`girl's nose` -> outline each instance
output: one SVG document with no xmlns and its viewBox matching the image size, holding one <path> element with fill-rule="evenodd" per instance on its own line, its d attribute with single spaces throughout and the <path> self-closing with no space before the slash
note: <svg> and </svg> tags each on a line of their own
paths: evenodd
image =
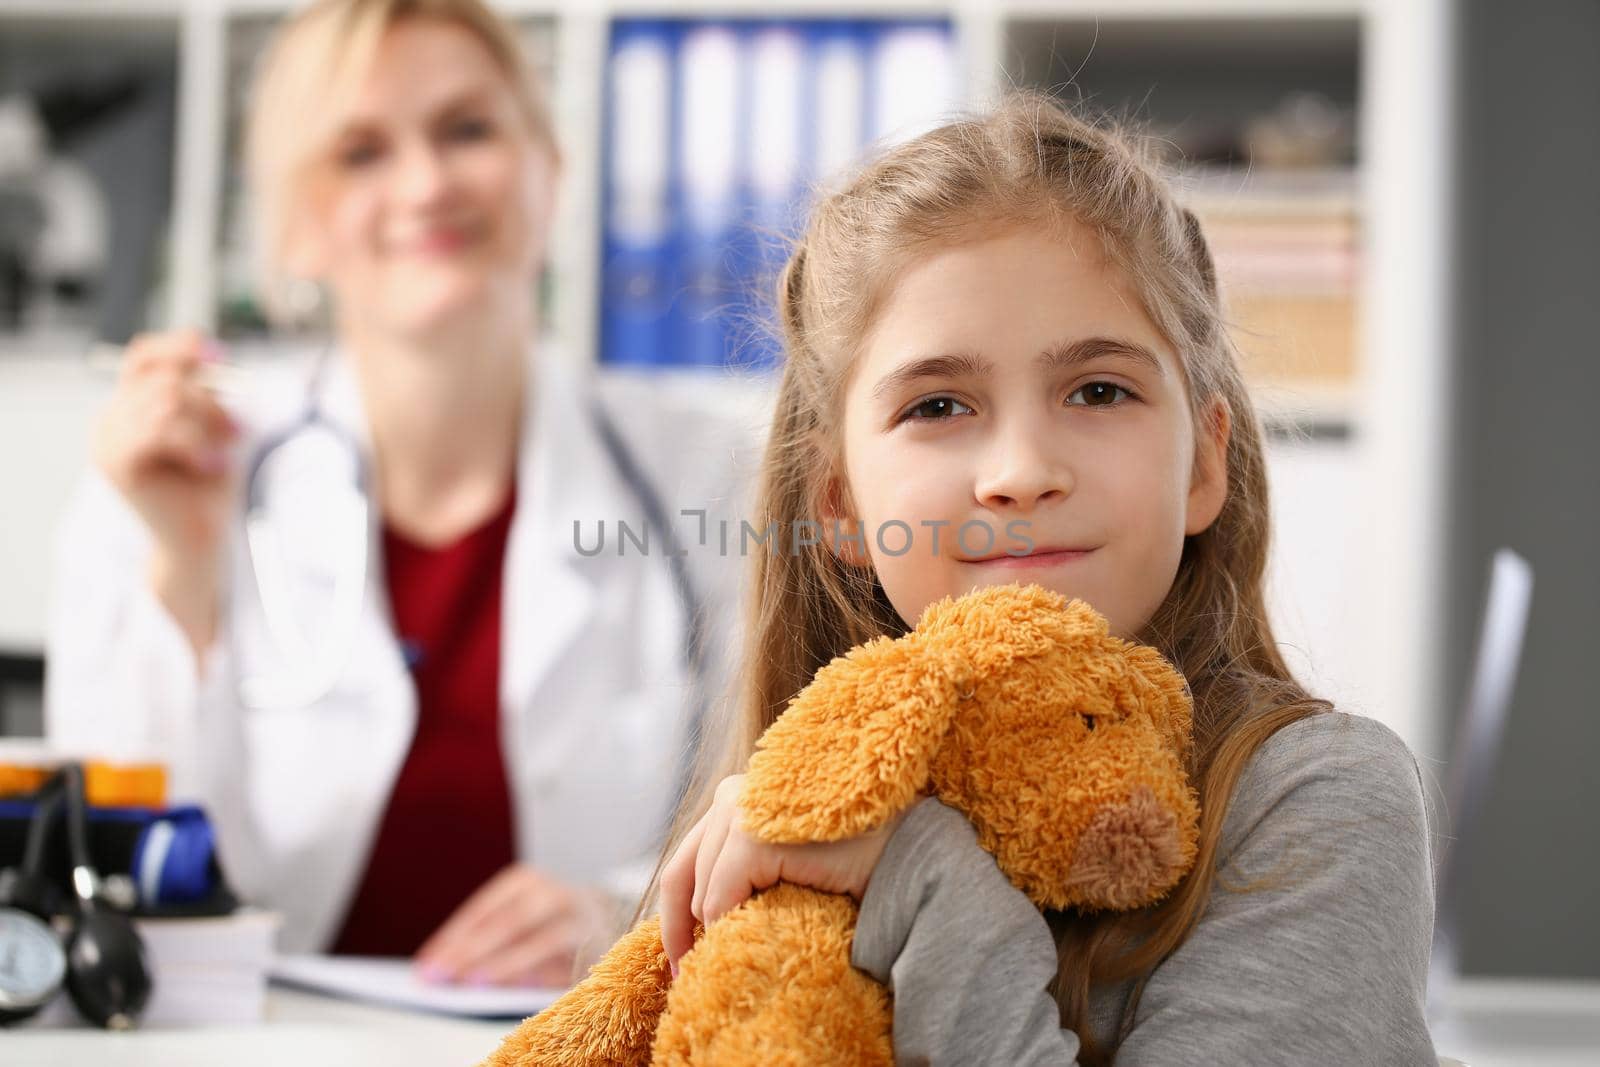
<svg viewBox="0 0 1600 1067">
<path fill-rule="evenodd" d="M 1070 495 L 1075 484 L 1069 462 L 1052 447 L 1048 431 L 1025 420 L 1016 420 L 1009 426 L 1000 427 L 980 461 L 975 484 L 975 494 L 979 503 L 992 510 L 1014 510 L 1029 511 L 1046 501 Z"/>
</svg>

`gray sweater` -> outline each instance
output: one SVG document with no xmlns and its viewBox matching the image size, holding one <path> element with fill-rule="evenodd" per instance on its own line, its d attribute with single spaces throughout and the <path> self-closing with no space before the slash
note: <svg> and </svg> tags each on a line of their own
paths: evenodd
<svg viewBox="0 0 1600 1067">
<path fill-rule="evenodd" d="M 1121 1067 L 1168 1067 L 1179 1064 L 1369 1064 L 1389 1066 L 1437 1064 L 1424 1014 L 1434 901 L 1428 814 L 1419 766 L 1399 736 L 1373 719 L 1327 712 L 1284 727 L 1266 742 L 1243 773 L 1223 825 L 1217 879 L 1207 911 L 1189 938 L 1153 972 L 1116 1062 Z M 1055 1002 L 1045 989 L 1057 969 L 1054 942 L 1041 912 L 1003 876 L 963 816 L 932 798 L 918 803 L 891 838 L 864 894 L 851 962 L 892 988 L 894 1043 L 897 1064 L 1075 1065 L 1079 1035 L 1061 1027 Z M 1132 983 L 1090 989 L 1090 1027 L 1099 1041 L 1112 1042 Z M 1255 880 L 1274 883 L 1273 888 L 1230 892 Z"/>
</svg>

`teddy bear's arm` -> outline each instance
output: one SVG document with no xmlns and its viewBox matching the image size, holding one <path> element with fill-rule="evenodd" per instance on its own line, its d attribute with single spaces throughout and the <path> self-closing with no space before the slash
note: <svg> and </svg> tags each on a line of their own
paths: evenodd
<svg viewBox="0 0 1600 1067">
<path fill-rule="evenodd" d="M 594 966 L 586 978 L 549 1007 L 522 1022 L 479 1067 L 645 1067 L 650 1061 L 650 1048 L 658 1019 L 665 1007 L 670 981 L 668 960 L 661 941 L 659 916 L 651 916 L 641 921 Z"/>
</svg>

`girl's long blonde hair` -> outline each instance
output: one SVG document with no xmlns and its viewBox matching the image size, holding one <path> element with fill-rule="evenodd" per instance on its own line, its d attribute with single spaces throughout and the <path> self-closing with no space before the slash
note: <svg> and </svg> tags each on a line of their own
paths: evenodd
<svg viewBox="0 0 1600 1067">
<path fill-rule="evenodd" d="M 1090 986 L 1137 978 L 1116 1041 L 1125 1036 L 1149 973 L 1187 937 L 1201 918 L 1215 875 L 1217 847 L 1232 790 L 1255 751 L 1277 729 L 1329 706 L 1310 697 L 1292 676 L 1275 643 L 1262 596 L 1270 527 L 1261 431 L 1225 326 L 1212 260 L 1195 216 L 1178 204 L 1143 141 L 1076 116 L 1042 93 L 1014 92 L 978 117 L 952 122 L 887 151 L 818 203 L 782 274 L 776 298 L 786 355 L 752 526 L 787 531 L 830 510 L 829 485 L 841 485 L 843 389 L 856 351 L 899 267 L 927 248 L 971 238 L 1009 224 L 1049 224 L 1069 216 L 1098 232 L 1111 259 L 1135 285 L 1151 318 L 1180 354 L 1198 437 L 1209 430 L 1220 400 L 1232 419 L 1226 457 L 1228 496 L 1215 523 L 1186 540 L 1174 586 L 1137 638 L 1160 650 L 1187 677 L 1194 697 L 1194 742 L 1189 772 L 1201 799 L 1200 851 L 1192 872 L 1161 902 L 1137 912 L 1047 915 L 1058 944 L 1059 970 L 1054 986 L 1063 1024 L 1079 1034 L 1084 1064 L 1108 1063 L 1115 1049 L 1098 1047 L 1087 1024 Z M 818 545 L 803 552 L 759 552 L 754 555 L 745 658 L 731 720 L 679 814 L 667 856 L 708 806 L 716 781 L 743 768 L 759 736 L 820 667 L 865 639 L 906 632 L 875 576 Z"/>
<path fill-rule="evenodd" d="M 291 319 L 285 258 L 294 220 L 301 210 L 302 180 L 308 160 L 323 149 L 370 65 L 386 30 L 406 19 L 430 19 L 453 23 L 476 36 L 510 85 L 522 119 L 532 139 L 559 159 L 552 120 L 544 94 L 512 26 L 483 0 L 315 0 L 279 25 L 255 69 L 250 90 L 244 153 L 247 186 L 254 197 L 253 234 L 268 313 L 275 321 Z"/>
</svg>

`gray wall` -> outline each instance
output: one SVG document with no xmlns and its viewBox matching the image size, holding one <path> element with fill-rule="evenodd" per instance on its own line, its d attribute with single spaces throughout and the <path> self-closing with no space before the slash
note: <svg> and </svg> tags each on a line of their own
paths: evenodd
<svg viewBox="0 0 1600 1067">
<path fill-rule="evenodd" d="M 1459 706 L 1483 598 L 1488 557 L 1496 546 L 1510 545 L 1532 561 L 1535 582 L 1529 633 L 1489 809 L 1468 857 L 1463 888 L 1463 969 L 1469 973 L 1600 977 L 1600 768 L 1600 486 L 1600 24 L 1600 5 L 1591 0 L 1521 3 L 1469 0 L 1460 7 L 1457 92 L 1456 365 L 1450 614 L 1446 656 L 1452 707 Z"/>
</svg>

